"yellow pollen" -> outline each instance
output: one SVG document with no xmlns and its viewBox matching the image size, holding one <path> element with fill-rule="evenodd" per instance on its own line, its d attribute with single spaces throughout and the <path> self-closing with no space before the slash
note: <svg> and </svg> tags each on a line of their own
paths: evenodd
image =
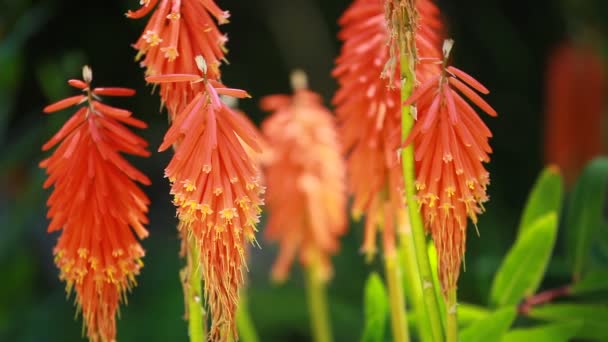
<svg viewBox="0 0 608 342">
<path fill-rule="evenodd" d="M 449 210 L 454 208 L 455 207 L 448 202 L 445 202 L 441 204 L 440 208 L 444 209 L 447 215 L 449 212 Z"/>
<path fill-rule="evenodd" d="M 203 204 L 199 206 L 199 209 L 204 216 L 209 215 L 213 213 L 213 211 L 209 205 L 207 204 Z"/>
<path fill-rule="evenodd" d="M 159 44 L 162 40 L 157 33 L 151 30 L 149 30 L 143 35 L 143 39 L 151 46 L 155 46 Z"/>
<path fill-rule="evenodd" d="M 452 197 L 455 193 L 455 188 L 454 186 L 450 186 L 446 188 L 445 191 L 448 195 L 450 197 Z"/>
<path fill-rule="evenodd" d="M 183 203 L 181 207 L 188 210 L 189 213 L 193 213 L 197 208 L 198 207 L 198 203 L 196 201 L 192 200 L 188 200 Z"/>
<path fill-rule="evenodd" d="M 423 190 L 427 187 L 426 186 L 424 183 L 417 181 L 415 181 L 415 186 L 417 190 Z"/>
<path fill-rule="evenodd" d="M 437 200 L 439 200 L 439 197 L 434 194 L 430 193 L 425 196 L 429 199 L 428 206 L 430 207 L 434 207 Z"/>
<path fill-rule="evenodd" d="M 225 208 L 218 213 L 220 213 L 220 217 L 224 219 L 228 222 L 231 222 L 232 219 L 239 216 L 236 208 Z"/>
<path fill-rule="evenodd" d="M 179 55 L 179 54 L 176 47 L 171 46 L 166 48 L 161 48 L 161 51 L 164 52 L 164 57 L 166 58 L 170 61 L 174 61 Z"/>
<path fill-rule="evenodd" d="M 453 160 L 453 156 L 449 153 L 445 153 L 443 157 L 443 161 L 447 163 L 452 161 Z"/>
<path fill-rule="evenodd" d="M 171 20 L 176 20 L 180 19 L 180 13 L 178 12 L 174 12 L 169 14 L 165 17 L 168 19 Z"/>
<path fill-rule="evenodd" d="M 79 248 L 77 251 L 78 254 L 80 258 L 86 258 L 89 252 L 88 253 L 88 249 L 84 248 Z"/>
<path fill-rule="evenodd" d="M 249 208 L 249 203 L 251 203 L 250 199 L 246 196 L 242 196 L 242 197 L 238 199 L 235 201 L 241 208 L 245 210 Z"/>
<path fill-rule="evenodd" d="M 113 251 L 112 252 L 112 256 L 117 257 L 121 256 L 125 253 L 124 252 L 121 248 L 117 249 Z"/>
<path fill-rule="evenodd" d="M 96 270 L 99 262 L 97 258 L 93 257 L 90 257 L 88 261 L 89 261 L 91 269 Z"/>
<path fill-rule="evenodd" d="M 218 187 L 213 190 L 215 191 L 213 191 L 216 196 L 218 196 L 222 194 L 223 193 L 223 189 L 220 187 Z"/>
<path fill-rule="evenodd" d="M 106 275 L 110 281 L 110 282 L 115 283 L 116 283 L 116 280 L 114 278 L 114 274 L 116 271 L 116 270 L 113 266 L 109 266 L 105 271 Z"/>
<path fill-rule="evenodd" d="M 187 192 L 191 192 L 196 190 L 196 186 L 191 180 L 187 179 L 188 180 L 183 181 L 183 186 Z"/>
<path fill-rule="evenodd" d="M 466 181 L 466 185 L 472 190 L 476 189 L 475 188 L 475 182 L 477 182 L 473 179 Z"/>
</svg>

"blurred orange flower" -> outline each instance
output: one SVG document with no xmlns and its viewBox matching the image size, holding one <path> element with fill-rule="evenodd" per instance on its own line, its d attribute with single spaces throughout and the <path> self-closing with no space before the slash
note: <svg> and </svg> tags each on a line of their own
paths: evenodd
<svg viewBox="0 0 608 342">
<path fill-rule="evenodd" d="M 389 59 L 388 32 L 385 22 L 383 0 L 356 0 L 346 11 L 339 21 L 342 28 L 338 36 L 344 43 L 333 73 L 339 84 L 339 88 L 333 100 L 339 122 L 339 132 L 344 150 L 347 155 L 348 189 L 354 196 L 352 211 L 356 219 L 364 213 L 366 217 L 365 234 L 362 249 L 369 259 L 375 254 L 377 229 L 382 226 L 385 238 L 384 250 L 394 250 L 394 234 L 397 215 L 400 211 L 404 213 L 404 202 L 402 194 L 403 182 L 396 151 L 400 144 L 401 117 L 399 71 L 394 69 L 395 76 L 390 87 L 385 79 L 380 78 L 385 65 Z"/>
<path fill-rule="evenodd" d="M 51 156 L 40 163 L 49 175 L 43 187 L 55 187 L 48 201 L 50 223 L 48 232 L 62 230 L 54 251 L 56 264 L 61 270 L 60 278 L 66 282 L 67 293 L 75 290 L 77 303 L 83 314 L 88 336 L 91 341 L 114 341 L 116 334 L 115 319 L 119 303 L 126 299 L 126 292 L 136 284 L 135 278 L 143 264 L 141 259 L 145 254 L 133 232 L 141 239 L 149 235 L 143 225 L 147 223 L 148 198 L 135 183 L 151 184 L 147 177 L 127 162 L 120 154 L 124 153 L 148 157 L 147 142 L 127 129 L 124 124 L 145 129 L 145 123 L 132 117 L 131 112 L 106 105 L 99 100 L 99 96 L 131 96 L 136 92 L 125 88 L 90 88 L 92 74 L 90 69 L 85 66 L 83 70 L 84 80 L 69 80 L 69 85 L 82 90 L 84 94 L 71 97 L 47 106 L 43 112 L 50 113 L 76 105 L 84 104 L 42 148 L 46 151 L 59 144 Z"/>
<path fill-rule="evenodd" d="M 141 8 L 136 11 L 128 11 L 127 17 L 137 19 L 145 16 L 155 8 L 142 34 L 134 46 L 138 51 L 137 60 L 144 56 L 141 64 L 146 70 L 146 76 L 173 74 L 198 74 L 197 65 L 191 61 L 200 54 L 205 62 L 204 74 L 210 79 L 219 80 L 219 66 L 224 59 L 226 50 L 224 45 L 228 38 L 217 29 L 216 20 L 219 24 L 228 23 L 229 13 L 220 9 L 213 0 L 144 0 Z M 189 84 L 181 82 L 175 83 L 160 84 L 160 95 L 172 118 L 183 110 L 185 105 L 191 102 L 195 95 L 204 90 L 202 84 Z"/>
<path fill-rule="evenodd" d="M 246 242 L 255 243 L 256 225 L 259 221 L 260 207 L 263 203 L 261 196 L 264 190 L 259 181 L 260 176 L 255 157 L 250 152 L 261 153 L 260 136 L 244 115 L 231 109 L 220 99 L 220 95 L 242 98 L 249 96 L 245 91 L 226 87 L 222 84 L 195 74 L 147 76 L 147 81 L 153 83 L 179 82 L 200 84 L 205 91 L 197 93 L 178 115 L 167 132 L 158 151 L 163 151 L 174 145 L 175 153 L 164 172 L 171 182 L 171 192 L 180 222 L 179 226 L 184 242 L 189 235 L 197 239 L 200 249 L 206 300 L 211 310 L 212 325 L 209 335 L 209 340 L 216 341 L 227 338 L 225 327 L 229 328 L 237 336 L 234 317 L 239 298 L 238 290 L 244 283 L 243 270 L 246 266 L 244 247 Z M 197 57 L 197 61 L 200 67 L 202 62 Z"/>
<path fill-rule="evenodd" d="M 336 252 L 339 246 L 338 239 L 347 229 L 345 213 L 346 200 L 345 167 L 338 142 L 334 118 L 322 104 L 320 96 L 308 90 L 301 84 L 295 91 L 294 96 L 282 95 L 273 95 L 263 98 L 261 104 L 263 110 L 274 112 L 263 124 L 262 128 L 270 147 L 264 162 L 268 193 L 266 197 L 269 211 L 268 226 L 266 233 L 268 239 L 276 241 L 280 244 L 280 251 L 272 271 L 274 279 L 281 281 L 287 277 L 290 266 L 299 251 L 300 261 L 305 265 L 314 262 L 320 262 L 322 276 L 326 281 L 332 274 L 330 255 Z M 304 79 L 303 73 L 296 72 L 293 79 Z"/>
<path fill-rule="evenodd" d="M 608 89 L 605 69 L 599 52 L 590 46 L 568 42 L 564 42 L 552 51 L 549 57 L 546 79 L 545 132 L 545 153 L 546 163 L 557 164 L 563 172 L 567 183 L 572 184 L 585 164 L 594 157 L 602 153 L 602 118 L 606 108 L 605 96 Z"/>
</svg>

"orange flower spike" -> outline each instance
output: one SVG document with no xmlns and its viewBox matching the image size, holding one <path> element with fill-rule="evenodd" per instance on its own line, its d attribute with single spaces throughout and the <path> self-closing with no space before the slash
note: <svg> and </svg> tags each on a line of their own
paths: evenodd
<svg viewBox="0 0 608 342">
<path fill-rule="evenodd" d="M 140 10 L 126 13 L 129 18 L 141 18 L 154 9 L 153 13 L 143 33 L 134 46 L 139 51 L 138 58 L 144 56 L 141 65 L 146 68 L 146 76 L 152 76 L 174 74 L 198 74 L 197 66 L 190 62 L 198 55 L 202 55 L 206 65 L 204 73 L 208 79 L 219 79 L 219 66 L 225 58 L 225 51 L 224 44 L 227 39 L 217 28 L 215 21 L 219 24 L 227 22 L 228 12 L 222 10 L 211 0 L 155 0 L 144 3 Z M 198 92 L 203 91 L 202 85 L 181 83 L 163 82 L 160 86 L 160 94 L 163 102 L 167 107 L 172 118 L 184 108 Z"/>
<path fill-rule="evenodd" d="M 49 232 L 62 230 L 54 251 L 56 263 L 60 270 L 60 278 L 66 282 L 67 292 L 75 291 L 78 308 L 82 311 L 88 337 L 92 341 L 113 341 L 117 338 L 115 321 L 119 303 L 126 298 L 126 292 L 135 285 L 135 278 L 143 264 L 141 260 L 145 253 L 137 240 L 149 235 L 144 226 L 148 221 L 146 216 L 149 200 L 134 181 L 149 185 L 149 179 L 129 164 L 119 153 L 148 156 L 147 143 L 122 125 L 121 122 L 136 127 L 145 127 L 145 123 L 131 117 L 128 110 L 126 116 L 115 117 L 97 109 L 99 101 L 97 95 L 111 95 L 124 96 L 135 94 L 132 90 L 124 88 L 90 88 L 92 73 L 86 65 L 83 69 L 84 80 L 69 80 L 69 84 L 83 91 L 82 100 L 59 101 L 62 105 L 52 105 L 45 108 L 47 112 L 86 102 L 42 148 L 46 150 L 58 145 L 52 155 L 40 163 L 49 175 L 43 187 L 55 187 L 48 200 Z"/>
<path fill-rule="evenodd" d="M 228 107 L 219 97 L 220 92 L 244 97 L 248 94 L 241 90 L 231 89 L 217 82 L 206 79 L 203 58 L 197 55 L 196 62 L 201 74 L 197 80 L 186 76 L 183 83 L 187 85 L 201 85 L 202 92 L 198 92 L 176 117 L 166 134 L 159 150 L 165 150 L 174 144 L 176 152 L 165 170 L 165 176 L 171 181 L 171 192 L 180 222 L 179 226 L 184 242 L 188 236 L 193 236 L 200 247 L 206 300 L 210 308 L 212 324 L 208 338 L 213 341 L 222 341 L 228 336 L 226 331 L 232 331 L 236 337 L 235 314 L 239 296 L 237 291 L 244 283 L 243 271 L 246 267 L 244 252 L 246 242 L 255 243 L 256 225 L 259 221 L 260 207 L 263 203 L 261 197 L 264 189 L 260 184 L 260 176 L 257 163 L 248 150 L 261 153 L 260 144 L 261 138 L 244 116 Z M 149 81 L 163 82 L 176 79 L 175 75 L 148 76 Z"/>
<path fill-rule="evenodd" d="M 301 262 L 306 266 L 313 258 L 321 263 L 322 272 L 326 281 L 332 272 L 330 256 L 337 251 L 339 244 L 338 238 L 345 233 L 346 227 L 345 209 L 346 205 L 345 167 L 337 137 L 334 119 L 330 112 L 322 106 L 320 96 L 306 89 L 306 80 L 303 72 L 294 72 L 292 79 L 294 93 L 292 97 L 281 95 L 273 95 L 262 98 L 261 108 L 273 113 L 263 124 L 262 129 L 270 148 L 263 162 L 267 184 L 267 205 L 270 213 L 266 238 L 280 243 L 280 251 L 272 272 L 273 278 L 279 281 L 286 279 L 290 266 L 299 253 Z"/>
<path fill-rule="evenodd" d="M 339 124 L 342 146 L 347 157 L 348 189 L 354 196 L 352 211 L 355 218 L 365 213 L 366 219 L 364 238 L 362 249 L 369 260 L 376 251 L 376 236 L 379 226 L 393 222 L 398 227 L 402 227 L 399 213 L 405 209 L 401 194 L 403 185 L 397 153 L 400 143 L 401 119 L 399 72 L 397 67 L 394 71 L 393 77 L 388 77 L 389 81 L 379 78 L 390 55 L 387 43 L 389 36 L 384 15 L 384 2 L 380 0 L 356 0 L 346 11 L 339 21 L 342 27 L 339 36 L 344 42 L 333 73 L 340 86 L 333 99 Z M 395 236 L 387 236 L 394 230 L 384 229 L 383 250 L 394 250 Z M 396 218 L 385 217 L 387 213 L 392 213 Z M 387 210 L 386 205 L 390 205 L 391 209 Z"/>
<path fill-rule="evenodd" d="M 404 145 L 415 142 L 416 150 L 416 166 L 418 197 L 426 227 L 431 233 L 435 242 L 439 258 L 439 275 L 443 290 L 453 289 L 456 285 L 465 248 L 467 216 L 476 224 L 478 214 L 483 213 L 483 203 L 488 200 L 485 189 L 489 183 L 489 175 L 483 166 L 483 162 L 488 162 L 491 149 L 488 143 L 491 133 L 461 94 L 491 116 L 496 116 L 496 111 L 487 104 L 473 89 L 485 94 L 489 91 L 471 76 L 458 69 L 446 65 L 453 42 L 449 40 L 444 43 L 444 58 L 438 65 L 442 65 L 442 71 L 438 76 L 430 77 L 416 89 L 409 99 L 405 101 L 405 105 L 417 104 L 418 118 Z"/>
</svg>

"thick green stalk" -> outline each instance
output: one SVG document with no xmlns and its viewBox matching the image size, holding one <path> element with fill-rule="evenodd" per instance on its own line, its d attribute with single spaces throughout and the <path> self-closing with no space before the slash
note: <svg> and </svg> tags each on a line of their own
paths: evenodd
<svg viewBox="0 0 608 342">
<path fill-rule="evenodd" d="M 306 284 L 309 309 L 309 313 L 314 342 L 331 342 L 332 338 L 331 325 L 330 326 L 325 282 L 321 276 L 320 264 L 315 257 L 306 268 Z"/>
<path fill-rule="evenodd" d="M 419 282 L 420 277 L 412 232 L 409 225 L 401 229 L 399 238 L 400 244 L 399 250 L 402 262 L 404 274 L 404 279 L 406 291 L 406 298 L 411 304 L 413 312 L 416 318 L 416 326 L 418 335 L 421 341 L 425 342 L 429 341 L 433 341 L 433 336 L 430 329 L 430 323 L 426 312 L 420 280 Z"/>
<path fill-rule="evenodd" d="M 200 248 L 195 237 L 190 235 L 187 248 L 187 264 L 186 271 L 187 287 L 186 291 L 188 310 L 188 328 L 190 342 L 202 342 L 205 340 L 206 330 L 205 316 L 202 304 L 203 300 L 201 281 Z"/>
<path fill-rule="evenodd" d="M 447 320 L 447 328 L 446 326 L 447 334 L 447 342 L 458 342 L 458 334 L 457 311 L 457 303 L 456 290 L 455 288 L 448 291 L 447 302 L 446 300 Z"/>
<path fill-rule="evenodd" d="M 423 296 L 425 307 L 434 341 L 444 341 L 443 332 L 439 307 L 439 301 L 436 295 L 433 282 L 432 273 L 426 246 L 426 241 L 423 222 L 416 199 L 415 174 L 414 144 L 412 143 L 402 149 L 401 156 L 408 209 L 412 231 L 415 252 L 420 275 L 420 280 L 423 291 Z M 415 80 L 414 57 L 411 53 L 415 49 L 407 48 L 407 44 L 400 44 L 401 95 L 402 102 L 406 101 L 412 93 Z M 402 139 L 406 139 L 412 129 L 414 122 L 411 109 L 413 107 L 402 105 Z"/>
<path fill-rule="evenodd" d="M 404 292 L 404 287 L 402 281 L 401 267 L 397 253 L 393 252 L 385 255 L 385 270 L 388 287 L 391 316 L 391 324 L 393 336 L 393 341 L 398 342 L 410 342 L 406 311 L 406 306 Z"/>
<path fill-rule="evenodd" d="M 257 333 L 249 312 L 248 305 L 248 298 L 246 290 L 244 288 L 240 290 L 240 298 L 239 305 L 237 309 L 236 317 L 239 334 L 240 341 L 245 342 L 257 342 L 259 341 Z"/>
</svg>

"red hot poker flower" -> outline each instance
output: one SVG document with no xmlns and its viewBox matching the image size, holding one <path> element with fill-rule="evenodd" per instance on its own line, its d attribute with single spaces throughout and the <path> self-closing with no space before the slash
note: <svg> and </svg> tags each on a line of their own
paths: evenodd
<svg viewBox="0 0 608 342">
<path fill-rule="evenodd" d="M 332 269 L 329 257 L 338 250 L 339 243 L 338 239 L 346 230 L 345 205 L 346 207 L 345 168 L 336 134 L 334 118 L 328 110 L 322 106 L 320 96 L 305 89 L 305 76 L 300 71 L 293 74 L 295 94 L 291 97 L 287 95 L 273 95 L 263 98 L 261 105 L 264 110 L 273 112 L 272 116 L 265 121 L 262 128 L 270 147 L 267 157 L 264 162 L 267 185 L 267 203 L 270 214 L 266 235 L 269 239 L 278 241 L 280 245 L 280 253 L 273 267 L 273 278 L 281 281 L 286 278 L 291 264 L 299 251 L 301 261 L 305 266 L 314 261 L 320 262 L 323 276 L 326 281 L 331 275 Z"/>
<path fill-rule="evenodd" d="M 333 100 L 339 122 L 339 130 L 344 150 L 347 154 L 348 190 L 355 196 L 352 210 L 355 218 L 365 213 L 366 219 L 364 240 L 362 249 L 370 259 L 376 251 L 376 233 L 379 226 L 383 225 L 384 243 L 384 251 L 394 250 L 395 226 L 401 226 L 400 214 L 405 212 L 402 197 L 402 178 L 396 151 L 400 144 L 400 124 L 401 112 L 398 68 L 394 70 L 394 77 L 390 77 L 391 84 L 380 78 L 385 65 L 390 57 L 389 49 L 387 43 L 389 37 L 384 15 L 384 9 L 382 0 L 356 0 L 346 11 L 340 19 L 341 30 L 338 37 L 344 41 L 341 52 L 336 61 L 337 67 L 332 71 L 340 86 Z"/>
<path fill-rule="evenodd" d="M 135 19 L 144 17 L 155 8 L 145 29 L 141 36 L 134 46 L 138 51 L 138 59 L 145 55 L 141 63 L 146 69 L 146 76 L 173 74 L 198 74 L 197 66 L 192 62 L 196 56 L 201 55 L 205 63 L 205 74 L 207 78 L 219 80 L 219 67 L 225 56 L 225 50 L 224 45 L 228 38 L 218 30 L 215 20 L 220 24 L 228 22 L 229 13 L 220 9 L 213 0 L 146 0 L 138 11 L 128 11 L 127 17 Z M 204 90 L 202 84 L 189 84 L 182 82 L 160 84 L 160 94 L 163 102 L 167 107 L 172 117 L 183 110 L 184 106 L 192 100 L 196 94 Z"/>
<path fill-rule="evenodd" d="M 145 129 L 145 123 L 132 117 L 131 112 L 106 105 L 99 100 L 99 95 L 116 96 L 131 96 L 136 92 L 125 88 L 90 88 L 92 73 L 86 65 L 83 70 L 84 81 L 72 79 L 67 83 L 85 93 L 65 99 L 44 108 L 44 112 L 49 113 L 86 102 L 42 148 L 46 151 L 59 144 L 51 156 L 40 163 L 49 176 L 43 187 L 55 187 L 48 201 L 50 223 L 48 232 L 61 230 L 61 234 L 54 251 L 56 264 L 61 270 L 60 276 L 66 283 L 68 293 L 75 289 L 77 304 L 82 311 L 89 339 L 93 341 L 114 341 L 116 335 L 115 318 L 119 303 L 136 283 L 135 278 L 142 266 L 143 250 L 133 233 L 140 239 L 149 235 L 144 226 L 148 222 L 146 216 L 149 200 L 134 181 L 147 185 L 150 183 L 147 177 L 128 163 L 119 153 L 125 153 L 147 157 L 146 141 L 131 132 L 124 124 Z"/>
<path fill-rule="evenodd" d="M 353 213 L 357 216 L 366 212 L 365 238 L 362 249 L 370 258 L 376 250 L 376 226 L 384 225 L 384 249 L 389 251 L 394 248 L 394 228 L 403 226 L 405 213 L 402 193 L 403 183 L 397 153 L 400 144 L 401 120 L 399 63 L 391 57 L 388 43 L 391 37 L 385 18 L 384 0 L 355 0 L 340 19 L 342 29 L 339 34 L 344 43 L 333 74 L 337 78 L 340 88 L 333 99 L 340 124 L 340 133 L 347 158 L 349 192 L 354 193 Z M 416 36 L 416 47 L 425 58 L 441 57 L 440 47 L 443 28 L 437 7 L 429 0 L 415 1 L 421 24 Z M 430 73 L 440 71 L 439 65 L 427 63 L 417 65 L 417 76 L 421 81 Z"/>
<path fill-rule="evenodd" d="M 195 236 L 200 247 L 206 300 L 211 309 L 212 325 L 209 336 L 210 340 L 217 341 L 225 339 L 227 329 L 231 329 L 236 337 L 234 317 L 239 296 L 238 291 L 244 281 L 243 270 L 246 266 L 244 250 L 245 242 L 255 242 L 255 233 L 262 203 L 261 195 L 264 189 L 260 184 L 257 163 L 249 151 L 261 154 L 260 137 L 246 117 L 231 109 L 220 99 L 219 94 L 240 98 L 249 97 L 245 91 L 226 87 L 218 82 L 204 79 L 198 74 L 148 76 L 147 81 L 152 83 L 181 82 L 202 84 L 205 90 L 197 94 L 177 116 L 165 136 L 159 151 L 165 150 L 175 144 L 175 154 L 164 171 L 171 183 L 171 192 L 180 222 L 179 228 L 183 236 Z M 196 58 L 200 66 L 201 60 Z"/>
<path fill-rule="evenodd" d="M 475 91 L 485 94 L 490 92 L 472 77 L 459 69 L 451 66 L 442 67 L 441 73 L 428 79 L 418 87 L 404 105 L 417 104 L 418 119 L 404 145 L 415 142 L 415 151 L 418 198 L 422 211 L 426 227 L 430 230 L 437 248 L 439 259 L 439 275 L 444 291 L 454 288 L 457 282 L 462 258 L 465 250 L 467 216 L 476 224 L 478 215 L 483 211 L 483 203 L 487 201 L 486 188 L 489 183 L 489 175 L 482 164 L 489 161 L 491 150 L 487 140 L 493 135 L 462 95 L 491 116 L 498 115 Z M 444 54 L 447 56 L 451 47 L 451 41 L 446 41 Z M 428 61 L 445 66 L 446 60 L 442 61 Z"/>
</svg>

